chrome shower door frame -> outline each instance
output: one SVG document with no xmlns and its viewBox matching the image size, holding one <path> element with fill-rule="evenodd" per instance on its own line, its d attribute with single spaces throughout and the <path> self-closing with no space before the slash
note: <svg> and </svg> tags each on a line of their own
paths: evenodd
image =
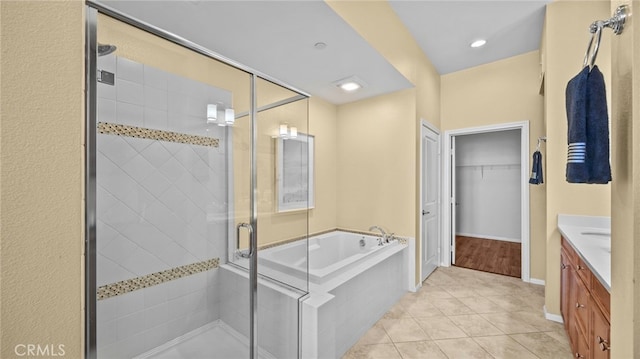
<svg viewBox="0 0 640 359">
<path fill-rule="evenodd" d="M 258 306 L 257 229 L 258 216 L 257 201 L 257 112 L 257 94 L 256 83 L 258 79 L 263 79 L 299 94 L 299 98 L 308 98 L 309 94 L 244 65 L 240 64 L 179 36 L 134 18 L 95 1 L 86 1 L 85 35 L 85 117 L 85 223 L 85 298 L 84 358 L 93 359 L 97 358 L 97 313 L 96 309 L 97 299 L 96 261 L 97 257 L 97 235 L 96 231 L 97 211 L 97 193 L 96 160 L 97 152 L 96 137 L 97 115 L 97 16 L 101 13 L 217 61 L 247 73 L 251 76 L 251 95 L 250 122 L 251 126 L 250 185 L 250 224 L 252 232 L 250 244 L 251 257 L 249 270 L 250 310 L 250 336 L 249 340 L 250 358 L 254 359 L 258 358 L 258 331 L 257 320 Z M 300 332 L 297 338 L 301 338 Z"/>
</svg>

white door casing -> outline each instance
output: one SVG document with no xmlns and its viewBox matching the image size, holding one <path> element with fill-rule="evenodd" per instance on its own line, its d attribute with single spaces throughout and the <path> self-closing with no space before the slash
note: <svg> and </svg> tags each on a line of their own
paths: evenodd
<svg viewBox="0 0 640 359">
<path fill-rule="evenodd" d="M 443 234 L 442 239 L 442 246 L 441 265 L 446 266 L 453 264 L 452 259 L 456 259 L 453 245 L 455 236 L 455 200 L 454 196 L 455 190 L 455 166 L 455 153 L 452 149 L 455 143 L 455 136 L 517 129 L 521 129 L 521 238 L 522 242 L 521 253 L 521 279 L 526 282 L 530 282 L 530 221 L 528 172 L 529 168 L 529 121 L 516 122 L 470 128 L 451 130 L 446 131 L 443 136 L 444 146 L 442 180 L 444 196 L 448 197 L 441 206 L 443 212 L 442 221 Z"/>
<path fill-rule="evenodd" d="M 450 240 L 450 260 L 451 264 L 455 264 L 456 252 L 455 240 L 456 228 L 456 176 L 455 165 L 456 161 L 455 146 L 455 137 L 452 135 L 450 143 L 450 192 L 448 195 L 449 203 L 450 233 L 451 233 Z"/>
<path fill-rule="evenodd" d="M 441 192 L 440 179 L 440 165 L 441 161 L 440 150 L 440 135 L 435 128 L 422 120 L 421 133 L 421 211 L 420 215 L 421 221 L 421 251 L 420 255 L 421 267 L 421 281 L 427 278 L 439 265 L 440 239 L 440 197 Z"/>
</svg>

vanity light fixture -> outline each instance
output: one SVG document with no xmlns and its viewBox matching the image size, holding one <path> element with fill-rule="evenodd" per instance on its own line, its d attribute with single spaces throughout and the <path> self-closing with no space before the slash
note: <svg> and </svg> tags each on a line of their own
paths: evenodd
<svg viewBox="0 0 640 359">
<path fill-rule="evenodd" d="M 222 102 L 217 104 L 207 104 L 207 124 L 215 124 L 222 127 L 225 126 L 230 126 L 234 125 L 235 121 L 235 112 L 233 108 L 225 108 L 225 106 Z"/>
<path fill-rule="evenodd" d="M 482 39 L 478 39 L 470 44 L 470 47 L 474 48 L 478 48 L 484 46 L 487 42 L 486 40 Z"/>
<path fill-rule="evenodd" d="M 291 138 L 296 138 L 297 136 L 297 128 L 295 127 L 289 127 L 288 124 L 281 124 L 280 123 L 279 128 L 278 136 L 274 136 L 274 137 L 278 137 L 286 139 Z"/>
<path fill-rule="evenodd" d="M 215 104 L 208 104 L 207 107 L 207 123 L 216 123 L 217 119 L 217 105 Z"/>
<path fill-rule="evenodd" d="M 341 89 L 346 92 L 353 92 L 358 90 L 364 87 L 364 82 L 355 76 L 350 76 L 350 77 L 342 79 L 342 80 L 335 81 L 334 84 Z"/>
<path fill-rule="evenodd" d="M 232 126 L 235 122 L 235 113 L 234 109 L 230 108 L 226 108 L 228 109 L 225 109 L 225 124 L 229 126 Z"/>
</svg>

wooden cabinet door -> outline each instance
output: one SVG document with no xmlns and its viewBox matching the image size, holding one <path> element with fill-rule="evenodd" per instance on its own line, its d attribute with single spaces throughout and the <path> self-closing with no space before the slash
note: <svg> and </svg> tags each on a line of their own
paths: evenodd
<svg viewBox="0 0 640 359">
<path fill-rule="evenodd" d="M 587 340 L 578 328 L 578 322 L 573 322 L 576 328 L 575 332 L 577 333 L 576 338 L 576 346 L 574 350 L 574 358 L 585 359 L 589 358 L 589 349 Z"/>
<path fill-rule="evenodd" d="M 568 333 L 570 331 L 571 315 L 571 275 L 572 277 L 571 268 L 571 263 L 569 262 L 569 258 L 566 252 L 563 247 L 561 250 L 561 313 L 563 318 L 565 329 Z"/>
<path fill-rule="evenodd" d="M 596 359 L 608 359 L 610 356 L 610 352 L 609 348 L 610 344 L 610 325 L 601 310 L 593 303 L 595 305 L 591 305 L 591 322 L 592 326 L 591 349 L 591 358 Z"/>
</svg>

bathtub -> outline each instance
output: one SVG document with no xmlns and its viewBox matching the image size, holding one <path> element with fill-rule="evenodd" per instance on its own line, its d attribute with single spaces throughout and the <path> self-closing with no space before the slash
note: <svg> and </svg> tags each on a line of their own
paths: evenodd
<svg viewBox="0 0 640 359">
<path fill-rule="evenodd" d="M 413 285 L 415 245 L 414 240 L 410 238 L 403 242 L 395 241 L 378 246 L 378 237 L 343 231 L 335 231 L 325 234 L 258 251 L 259 271 L 284 283 L 296 283 L 296 288 L 308 288 L 309 295 L 302 302 L 302 358 L 339 358 L 405 294 Z M 309 281 L 307 286 L 307 272 Z"/>
<path fill-rule="evenodd" d="M 334 231 L 322 235 L 310 237 L 308 241 L 302 240 L 278 246 L 260 251 L 258 257 L 260 265 L 279 271 L 303 280 L 307 278 L 307 270 L 310 285 L 321 285 L 326 284 L 340 276 L 344 276 L 368 261 L 374 263 L 387 257 L 404 248 L 398 241 L 393 241 L 379 245 L 378 236 L 365 235 L 342 231 Z M 308 249 L 308 262 L 306 254 Z"/>
</svg>

